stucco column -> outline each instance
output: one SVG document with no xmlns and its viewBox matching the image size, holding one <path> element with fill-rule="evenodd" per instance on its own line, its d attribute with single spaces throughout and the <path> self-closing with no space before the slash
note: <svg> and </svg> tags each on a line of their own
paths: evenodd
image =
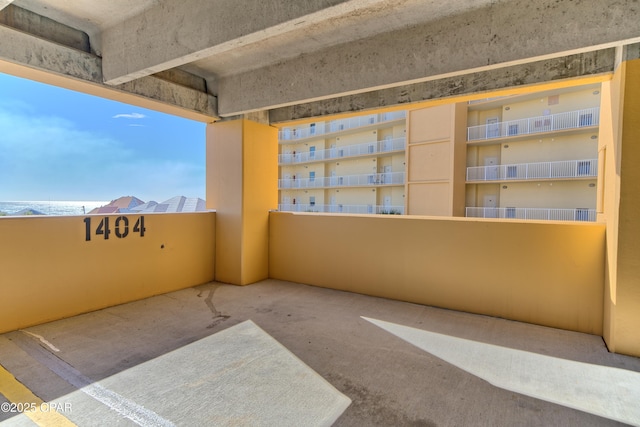
<svg viewBox="0 0 640 427">
<path fill-rule="evenodd" d="M 269 210 L 277 209 L 277 129 L 268 125 L 244 119 L 239 119 L 208 124 L 206 132 L 207 144 L 206 162 L 207 167 L 206 190 L 207 208 L 216 210 L 215 280 L 240 286 L 268 278 L 269 220 Z"/>
<path fill-rule="evenodd" d="M 602 195 L 602 212 L 598 218 L 605 221 L 607 226 L 607 252 L 604 303 L 604 338 L 610 350 L 619 353 L 640 356 L 640 169 L 640 85 L 640 58 L 623 62 L 617 69 L 611 82 L 603 84 L 603 129 L 601 126 L 600 159 L 605 165 L 605 170 Z"/>
</svg>

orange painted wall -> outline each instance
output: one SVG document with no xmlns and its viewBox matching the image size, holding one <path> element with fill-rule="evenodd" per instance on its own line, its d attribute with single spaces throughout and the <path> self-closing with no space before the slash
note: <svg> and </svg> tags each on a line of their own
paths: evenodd
<svg viewBox="0 0 640 427">
<path fill-rule="evenodd" d="M 637 218 L 640 207 L 640 170 L 638 166 L 640 159 L 640 99 L 640 58 L 622 63 L 615 73 L 611 82 L 603 85 L 603 106 L 601 119 L 606 120 L 606 125 L 601 131 L 600 152 L 599 157 L 604 166 L 604 176 L 599 184 L 601 193 L 599 197 L 599 220 L 605 222 L 607 227 L 607 261 L 604 308 L 605 315 L 604 332 L 603 336 L 610 350 L 619 353 L 640 356 L 640 261 L 640 223 Z"/>
<path fill-rule="evenodd" d="M 524 222 L 461 218 L 338 215 L 271 212 L 270 274 L 272 278 L 493 316 L 600 335 L 602 328 L 605 226 L 597 223 Z"/>
<path fill-rule="evenodd" d="M 268 263 L 269 211 L 278 207 L 277 129 L 273 127 L 248 120 L 239 119 L 214 123 L 207 126 L 207 166 L 206 193 L 207 207 L 217 211 L 216 234 L 216 280 L 237 285 L 244 285 L 268 278 Z"/>
<path fill-rule="evenodd" d="M 144 214 L 146 232 L 143 237 L 132 229 L 140 215 L 125 215 L 129 220 L 129 231 L 125 238 L 117 238 L 114 227 L 117 215 L 103 216 L 99 215 L 51 217 L 0 217 L 0 289 L 2 293 L 0 300 L 0 333 L 103 308 L 213 281 L 214 276 L 215 212 L 171 214 Z M 105 217 L 109 217 L 111 232 L 108 240 L 94 232 Z M 83 218 L 91 218 L 90 241 L 86 241 L 86 225 Z M 124 234 L 124 222 L 120 220 L 120 235 Z"/>
</svg>

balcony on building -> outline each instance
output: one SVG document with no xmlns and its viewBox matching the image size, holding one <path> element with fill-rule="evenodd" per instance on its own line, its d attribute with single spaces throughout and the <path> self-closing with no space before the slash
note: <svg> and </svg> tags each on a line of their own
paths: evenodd
<svg viewBox="0 0 640 427">
<path fill-rule="evenodd" d="M 357 214 L 377 214 L 400 215 L 404 214 L 404 206 L 371 205 L 331 204 L 315 204 L 311 203 L 307 204 L 293 204 L 279 204 L 279 211 L 294 212 L 309 212 L 332 213 Z"/>
<path fill-rule="evenodd" d="M 303 188 L 301 189 L 316 188 L 347 187 L 361 187 L 376 186 L 399 185 L 404 185 L 405 172 L 383 172 L 385 173 L 365 174 L 338 176 L 285 179 L 279 179 L 278 186 L 279 189 L 288 189 Z"/>
<path fill-rule="evenodd" d="M 354 129 L 358 129 L 390 122 L 405 120 L 406 115 L 406 111 L 396 111 L 369 115 L 308 124 L 304 126 L 286 127 L 279 131 L 279 142 L 283 144 L 306 139 L 311 139 L 330 134 L 338 133 Z"/>
<path fill-rule="evenodd" d="M 577 160 L 544 162 L 498 165 L 467 167 L 466 182 L 488 182 L 520 180 L 524 181 L 529 180 L 552 179 L 571 179 L 592 178 L 597 176 L 597 159 L 588 159 L 584 160 Z"/>
<path fill-rule="evenodd" d="M 529 135 L 556 132 L 567 132 L 577 130 L 583 130 L 599 126 L 600 107 L 594 107 L 585 109 L 507 121 L 467 127 L 467 142 L 478 142 L 499 139 L 517 138 Z"/>
<path fill-rule="evenodd" d="M 331 159 L 353 157 L 368 156 L 383 153 L 391 153 L 404 151 L 406 146 L 406 138 L 397 138 L 393 139 L 388 139 L 380 141 L 375 141 L 359 144 L 349 145 L 320 150 L 312 150 L 303 152 L 279 154 L 279 165 L 316 162 L 320 162 Z"/>
<path fill-rule="evenodd" d="M 529 208 L 507 207 L 466 207 L 466 211 L 465 216 L 475 218 L 497 218 L 508 219 L 531 220 L 571 221 L 581 221 L 596 222 L 596 213 L 595 209 L 583 208 L 566 209 L 558 208 Z"/>
</svg>

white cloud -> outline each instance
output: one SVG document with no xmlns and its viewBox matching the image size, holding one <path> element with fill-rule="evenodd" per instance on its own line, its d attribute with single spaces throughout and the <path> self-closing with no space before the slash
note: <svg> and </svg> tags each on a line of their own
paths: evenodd
<svg viewBox="0 0 640 427">
<path fill-rule="evenodd" d="M 124 114 L 117 114 L 112 117 L 113 118 L 118 119 L 116 118 L 136 119 L 141 119 L 147 117 L 143 114 L 139 113 L 126 113 L 128 114 L 122 113 Z"/>
<path fill-rule="evenodd" d="M 110 200 L 123 195 L 135 195 L 143 199 L 164 200 L 176 195 L 204 197 L 204 165 L 196 165 L 181 161 L 153 158 L 148 152 L 138 151 L 136 145 L 126 144 L 100 132 L 83 130 L 71 121 L 55 117 L 37 116 L 4 108 L 0 105 L 0 128 L 2 132 L 0 139 L 0 200 L 46 200 L 50 199 L 93 200 Z"/>
</svg>

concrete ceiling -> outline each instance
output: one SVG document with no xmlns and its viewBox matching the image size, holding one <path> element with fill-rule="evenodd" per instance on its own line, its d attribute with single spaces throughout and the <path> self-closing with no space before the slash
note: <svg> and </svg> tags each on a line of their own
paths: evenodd
<svg viewBox="0 0 640 427">
<path fill-rule="evenodd" d="M 201 55 L 194 48 L 180 51 L 183 57 L 174 59 L 168 51 L 167 60 L 177 60 L 175 64 L 183 65 L 208 78 L 232 75 L 266 66 L 284 60 L 332 46 L 419 24 L 444 18 L 492 4 L 494 0 L 379 0 L 271 1 L 262 2 L 235 0 L 196 1 L 130 0 L 14 0 L 13 4 L 89 34 L 93 50 L 102 57 L 104 33 L 111 41 L 116 37 L 134 41 L 145 36 L 158 37 L 158 32 L 169 32 L 171 38 L 196 38 L 210 34 L 204 27 L 216 24 L 227 28 L 218 36 L 222 46 L 201 43 Z M 275 29 L 266 25 L 246 26 L 246 30 L 234 33 L 228 29 L 246 21 L 254 21 L 256 15 L 273 15 L 270 23 Z M 167 46 L 158 42 L 153 48 L 166 50 Z M 164 24 L 182 23 L 182 27 L 168 27 Z M 154 19 L 149 27 L 142 24 L 150 19 Z M 138 55 L 145 56 L 149 53 L 137 51 Z M 168 7 L 173 3 L 175 9 Z M 137 47 L 131 42 L 130 47 Z"/>
<path fill-rule="evenodd" d="M 113 0 L 105 1 L 83 0 L 19 0 L 13 1 L 14 5 L 31 11 L 87 33 L 98 47 L 100 43 L 100 34 L 106 29 L 118 23 L 137 15 L 158 4 L 160 0 Z"/>
<path fill-rule="evenodd" d="M 100 79 L 104 85 L 127 91 L 154 76 L 176 80 L 214 97 L 217 104 L 214 116 L 228 116 L 289 106 L 521 64 L 595 51 L 640 41 L 640 6 L 636 0 L 269 0 L 0 0 L 0 16 L 14 7 L 33 12 L 32 17 L 0 21 L 7 27 L 61 44 L 65 42 L 55 38 L 53 27 L 58 23 L 87 34 L 90 46 L 87 53 L 98 59 Z M 0 42 L 0 61 L 25 62 L 18 47 L 3 47 L 9 38 Z M 25 63 L 29 67 L 47 67 L 46 63 Z M 23 34 L 6 33 L 16 40 L 23 40 Z M 52 50 L 48 45 L 35 45 L 37 49 Z M 194 83 L 198 78 L 207 84 L 200 86 Z M 44 25 L 39 17 L 50 18 Z M 16 20 L 30 21 L 16 24 Z"/>
</svg>

